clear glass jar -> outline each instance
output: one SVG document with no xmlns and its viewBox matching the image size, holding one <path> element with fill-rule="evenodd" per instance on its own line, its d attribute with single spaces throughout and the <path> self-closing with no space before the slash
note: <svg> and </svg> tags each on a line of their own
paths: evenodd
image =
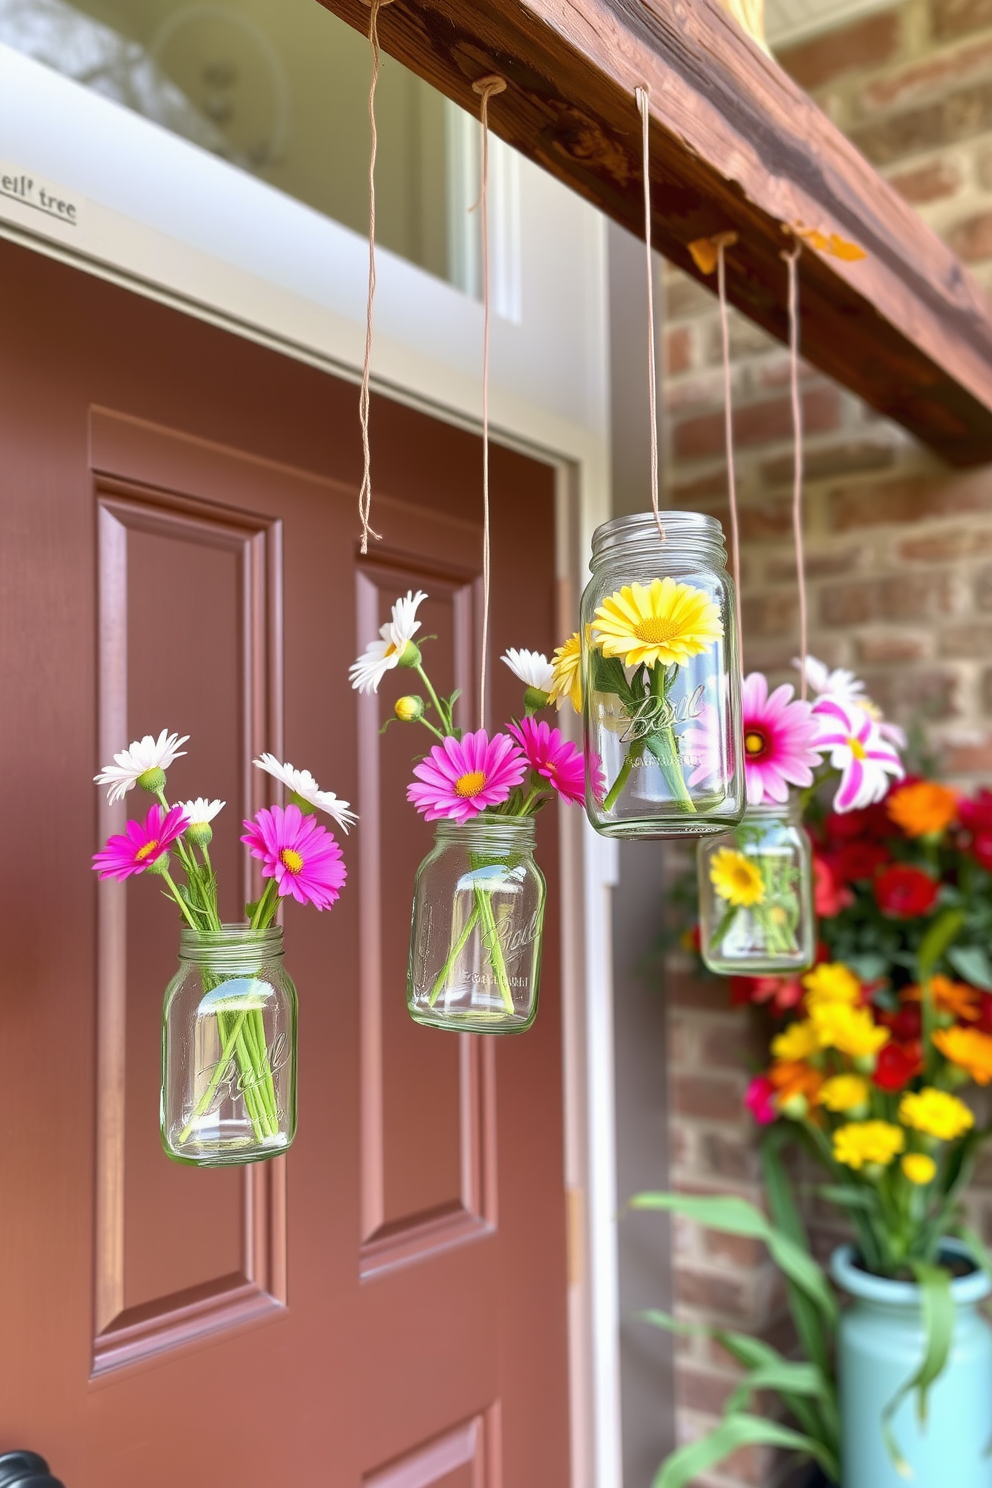
<svg viewBox="0 0 992 1488">
<path fill-rule="evenodd" d="M 297 995 L 292 981 L 283 968 L 283 930 L 277 926 L 255 931 L 246 925 L 226 925 L 216 933 L 181 932 L 179 969 L 166 990 L 163 1017 L 161 1136 L 166 1153 L 177 1161 L 206 1166 L 247 1163 L 277 1155 L 290 1147 L 296 1130 L 296 1073 Z"/>
<path fill-rule="evenodd" d="M 407 992 L 407 1006 L 414 1021 L 437 1028 L 489 1034 L 519 1033 L 528 1029 L 536 1018 L 546 884 L 534 860 L 535 824 L 533 817 L 482 816 L 460 825 L 449 821 L 438 823 L 434 848 L 418 868 L 413 906 Z"/>
<path fill-rule="evenodd" d="M 799 801 L 793 797 L 785 804 L 749 805 L 740 824 L 732 831 L 698 843 L 698 869 L 700 916 L 700 951 L 705 964 L 716 973 L 726 975 L 758 975 L 803 972 L 813 963 L 816 941 L 811 850 L 802 822 Z"/>
<path fill-rule="evenodd" d="M 741 730 L 741 680 L 733 582 L 727 572 L 722 527 L 714 517 L 688 512 L 662 512 L 663 542 L 653 512 L 616 518 L 600 526 L 593 535 L 592 576 L 583 596 L 581 614 L 584 722 L 587 773 L 586 810 L 594 828 L 605 836 L 663 838 L 718 833 L 740 820 L 746 801 Z"/>
</svg>

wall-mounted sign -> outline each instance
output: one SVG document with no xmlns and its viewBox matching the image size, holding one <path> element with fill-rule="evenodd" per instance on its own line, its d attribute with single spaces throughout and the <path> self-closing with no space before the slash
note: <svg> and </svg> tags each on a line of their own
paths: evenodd
<svg viewBox="0 0 992 1488">
<path fill-rule="evenodd" d="M 84 203 L 79 195 L 31 171 L 0 159 L 0 215 L 37 231 L 44 231 L 52 224 L 57 224 L 72 233 L 79 231 Z"/>
</svg>

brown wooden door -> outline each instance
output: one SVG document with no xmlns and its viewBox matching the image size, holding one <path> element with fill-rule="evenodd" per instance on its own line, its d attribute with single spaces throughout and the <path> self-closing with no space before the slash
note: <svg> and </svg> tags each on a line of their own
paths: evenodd
<svg viewBox="0 0 992 1488">
<path fill-rule="evenodd" d="M 14 246 L 0 243 L 0 485 L 3 954 L 0 979 L 0 1452 L 23 1446 L 43 1453 L 68 1488 L 359 1488 L 564 1488 L 568 1480 L 566 1293 L 556 832 L 553 817 L 540 824 L 540 857 L 551 886 L 540 1014 L 532 1033 L 498 1042 L 439 1034 L 411 1024 L 403 1000 L 412 875 L 431 835 L 404 800 L 415 734 L 397 724 L 379 734 L 397 687 L 359 705 L 345 670 L 399 591 L 423 586 L 441 684 L 464 686 L 471 721 L 480 560 L 479 440 L 395 403 L 374 405 L 377 547 L 367 561 L 357 559 L 355 501 L 359 454 L 355 389 L 279 355 Z M 231 917 L 243 896 L 239 817 L 272 798 L 250 757 L 269 747 L 356 804 L 363 820 L 344 844 L 350 883 L 332 914 L 287 909 L 287 964 L 301 992 L 300 1133 L 289 1157 L 243 1170 L 202 1171 L 170 1165 L 157 1143 L 158 1033 L 162 992 L 175 963 L 177 918 L 149 880 L 97 887 L 88 859 L 117 821 L 90 778 L 131 737 L 166 726 L 192 735 L 169 780 L 172 796 L 222 795 L 216 854 Z M 499 448 L 494 451 L 494 647 L 553 645 L 553 488 L 550 468 Z M 505 717 L 517 700 L 513 678 L 493 667 L 493 717 Z"/>
</svg>

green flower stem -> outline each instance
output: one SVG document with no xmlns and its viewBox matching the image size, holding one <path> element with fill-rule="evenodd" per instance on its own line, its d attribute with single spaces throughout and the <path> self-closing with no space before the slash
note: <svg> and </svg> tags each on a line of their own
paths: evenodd
<svg viewBox="0 0 992 1488">
<path fill-rule="evenodd" d="M 247 1008 L 238 1013 L 233 1029 L 225 1036 L 220 1014 L 218 1013 L 218 1023 L 222 1036 L 222 1051 L 207 1089 L 201 1097 L 191 1118 L 180 1134 L 179 1141 L 180 1146 L 187 1141 L 196 1123 L 209 1107 L 221 1078 L 228 1065 L 244 1020 L 247 1014 Z"/>
<path fill-rule="evenodd" d="M 170 893 L 178 905 L 190 926 L 195 932 L 199 933 L 201 929 L 194 918 L 189 908 L 180 895 L 167 869 L 159 869 L 159 875 L 167 886 Z"/>
<path fill-rule="evenodd" d="M 428 999 L 428 1005 L 433 1008 L 446 982 L 451 970 L 465 946 L 479 918 L 479 907 L 477 902 L 458 939 L 452 948 L 435 982 Z"/>
<path fill-rule="evenodd" d="M 643 755 L 647 743 L 646 739 L 638 739 L 631 744 L 615 781 L 603 803 L 603 811 L 608 812 L 612 809 L 624 788 L 636 761 Z"/>
<path fill-rule="evenodd" d="M 265 1040 L 264 1023 L 261 1008 L 253 1008 L 250 1012 L 245 1027 L 246 1037 L 252 1054 L 254 1071 L 259 1080 L 258 1088 L 273 1126 L 273 1131 L 278 1131 L 278 1110 L 273 1077 Z"/>
<path fill-rule="evenodd" d="M 495 918 L 491 898 L 484 889 L 477 885 L 474 890 L 480 918 L 484 926 L 482 936 L 505 1008 L 511 1015 L 514 1011 L 513 999 Z"/>
<path fill-rule="evenodd" d="M 258 1068 L 256 1051 L 252 1048 L 246 1031 L 248 1024 L 246 1020 L 242 1022 L 236 1045 L 237 1060 L 241 1074 L 240 1081 L 242 1097 L 250 1113 L 257 1138 L 276 1134 L 276 1125 L 267 1112 L 260 1086 L 263 1077 Z"/>
<path fill-rule="evenodd" d="M 274 916 L 275 907 L 272 902 L 275 897 L 276 879 L 270 877 L 257 904 L 250 925 L 250 929 L 257 929 L 266 928 Z"/>
<path fill-rule="evenodd" d="M 680 807 L 687 812 L 695 814 L 697 809 L 685 782 L 678 753 L 678 746 L 672 725 L 668 724 L 663 726 L 659 731 L 648 736 L 645 743 L 659 762 L 668 785 Z"/>
<path fill-rule="evenodd" d="M 419 662 L 415 669 L 423 682 L 428 692 L 444 728 L 446 736 L 453 732 L 451 719 L 437 695 L 435 690 L 421 664 Z"/>
</svg>

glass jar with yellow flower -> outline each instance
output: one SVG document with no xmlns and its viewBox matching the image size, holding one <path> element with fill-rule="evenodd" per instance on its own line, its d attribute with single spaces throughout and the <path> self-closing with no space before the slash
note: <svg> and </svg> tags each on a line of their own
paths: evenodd
<svg viewBox="0 0 992 1488">
<path fill-rule="evenodd" d="M 803 972 L 812 963 L 815 947 L 815 920 L 813 908 L 810 842 L 802 826 L 800 804 L 794 796 L 783 804 L 772 802 L 749 806 L 741 823 L 733 831 L 699 841 L 700 952 L 707 967 L 719 975 L 760 975 Z"/>
<path fill-rule="evenodd" d="M 739 822 L 745 804 L 739 663 L 733 585 L 728 574 L 722 528 L 714 518 L 696 513 L 662 512 L 659 525 L 652 513 L 614 518 L 593 534 L 592 577 L 583 597 L 579 634 L 555 658 L 556 695 L 582 696 L 585 743 L 587 813 L 594 827 L 605 835 L 621 837 L 704 836 L 723 831 Z M 574 667 L 581 654 L 581 675 Z"/>
</svg>

